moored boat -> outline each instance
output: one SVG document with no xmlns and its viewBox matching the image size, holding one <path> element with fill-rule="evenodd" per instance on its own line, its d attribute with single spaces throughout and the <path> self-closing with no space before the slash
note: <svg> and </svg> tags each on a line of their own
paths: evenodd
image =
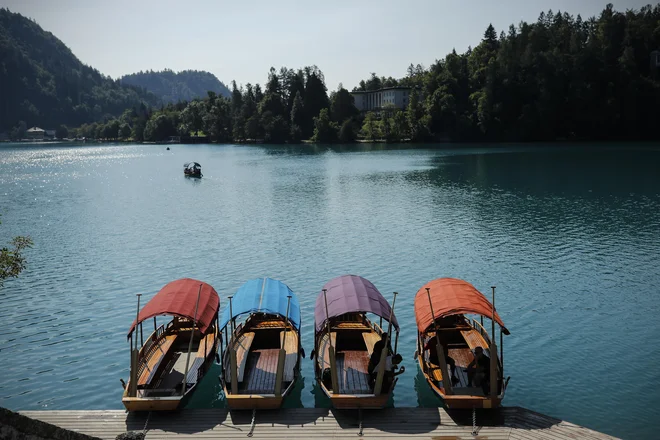
<svg viewBox="0 0 660 440">
<path fill-rule="evenodd" d="M 423 374 L 431 389 L 442 399 L 448 408 L 496 408 L 502 403 L 508 382 L 503 375 L 503 335 L 510 333 L 495 310 L 493 286 L 493 304 L 469 282 L 453 278 L 440 278 L 425 284 L 417 293 L 414 301 L 416 322 L 418 329 L 417 351 L 416 355 Z M 500 355 L 498 356 L 495 340 L 495 323 L 500 327 Z M 492 321 L 492 334 L 490 337 L 483 325 L 484 316 Z M 480 321 L 468 315 L 480 316 Z"/>
<path fill-rule="evenodd" d="M 199 163 L 195 162 L 189 162 L 184 164 L 184 174 L 185 176 L 194 177 L 202 177 L 201 166 Z"/>
<path fill-rule="evenodd" d="M 364 278 L 353 275 L 345 275 L 334 279 L 325 284 L 316 301 L 315 312 L 315 335 L 314 362 L 316 379 L 319 387 L 330 400 L 334 408 L 351 409 L 379 409 L 385 407 L 398 380 L 395 376 L 405 371 L 405 367 L 396 367 L 391 371 L 384 370 L 389 356 L 396 357 L 399 327 L 393 311 L 394 301 L 392 307 L 372 283 Z M 379 324 L 372 322 L 367 316 L 368 312 L 379 318 Z M 391 349 L 392 327 L 396 333 L 393 351 Z M 388 320 L 388 331 L 383 331 L 382 320 Z"/>
<path fill-rule="evenodd" d="M 128 411 L 174 410 L 183 407 L 213 362 L 217 353 L 218 337 L 217 323 L 219 304 L 218 294 L 208 283 L 188 278 L 184 278 L 168 283 L 140 310 L 138 297 L 138 316 L 129 329 L 128 336 L 131 343 L 131 356 L 130 379 L 124 387 L 122 402 Z M 143 324 L 152 317 L 154 328 L 153 333 L 143 340 Z M 173 319 L 165 325 L 157 326 L 156 316 L 169 315 Z M 139 339 L 142 347 L 137 349 Z"/>
<path fill-rule="evenodd" d="M 302 350 L 300 331 L 301 316 L 299 302 L 289 287 L 280 281 L 269 278 L 261 278 L 248 281 L 240 287 L 234 296 L 230 298 L 229 307 L 224 310 L 220 322 L 220 329 L 224 332 L 225 342 L 222 346 L 222 375 L 221 380 L 228 407 L 232 409 L 274 409 L 280 407 L 284 399 L 291 391 L 299 375 L 300 361 Z"/>
</svg>

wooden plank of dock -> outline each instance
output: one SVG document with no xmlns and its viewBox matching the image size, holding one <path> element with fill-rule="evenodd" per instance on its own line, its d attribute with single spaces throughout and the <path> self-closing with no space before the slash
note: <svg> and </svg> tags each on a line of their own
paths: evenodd
<svg viewBox="0 0 660 440">
<path fill-rule="evenodd" d="M 447 413 L 443 408 L 392 408 L 381 410 L 362 411 L 363 437 L 367 439 L 394 438 L 411 438 L 441 440 L 477 439 L 502 440 L 544 439 L 548 440 L 577 439 L 600 440 L 614 438 L 601 433 L 518 407 L 511 407 L 498 410 L 477 412 L 478 436 L 472 436 L 472 412 L 468 411 Z M 117 435 L 127 431 L 142 431 L 147 423 L 146 439 L 177 439 L 182 438 L 217 439 L 246 437 L 250 429 L 251 411 L 235 411 L 231 413 L 225 409 L 199 409 L 195 410 L 184 410 L 174 413 L 127 413 L 121 410 L 75 411 L 22 411 L 23 415 L 70 430 L 109 440 L 114 440 Z M 359 429 L 358 411 L 343 411 L 315 408 L 300 408 L 257 412 L 253 438 L 276 439 L 315 438 L 342 439 L 356 439 Z"/>
</svg>

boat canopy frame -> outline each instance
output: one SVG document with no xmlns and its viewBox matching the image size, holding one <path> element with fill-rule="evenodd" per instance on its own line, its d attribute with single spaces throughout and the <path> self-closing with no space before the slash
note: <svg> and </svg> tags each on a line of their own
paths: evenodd
<svg viewBox="0 0 660 440">
<path fill-rule="evenodd" d="M 349 313 L 372 313 L 389 322 L 391 316 L 393 326 L 398 333 L 399 325 L 395 316 L 391 311 L 390 304 L 370 281 L 357 275 L 343 275 L 327 282 L 323 287 L 316 300 L 315 311 L 315 326 L 316 332 L 320 332 L 326 324 L 329 319 Z M 326 298 L 327 300 L 327 312 L 326 309 Z"/>
<path fill-rule="evenodd" d="M 427 283 L 418 290 L 415 296 L 414 304 L 416 321 L 419 333 L 427 333 L 434 324 L 434 320 L 455 315 L 473 314 L 492 319 L 493 315 L 493 305 L 484 295 L 471 284 L 463 280 L 455 278 L 438 278 Z M 510 333 L 495 309 L 494 320 L 500 327 L 504 334 L 509 335 Z M 433 309 L 433 315 L 429 303 L 430 296 Z"/>
<path fill-rule="evenodd" d="M 219 330 L 223 330 L 232 321 L 246 314 L 261 313 L 272 314 L 287 319 L 287 304 L 290 296 L 288 321 L 296 330 L 300 330 L 301 318 L 300 305 L 296 295 L 284 282 L 268 277 L 247 280 L 236 292 L 231 299 L 231 307 L 225 308 L 219 320 Z"/>
<path fill-rule="evenodd" d="M 213 287 L 205 282 L 189 278 L 182 278 L 166 284 L 139 312 L 136 320 L 134 320 L 128 331 L 127 338 L 130 338 L 137 325 L 148 319 L 158 316 L 174 316 L 188 319 L 192 321 L 196 320 L 197 326 L 202 334 L 206 334 L 217 319 L 220 303 L 219 296 Z M 197 306 L 198 295 L 200 304 Z M 196 308 L 198 309 L 195 317 Z"/>
</svg>

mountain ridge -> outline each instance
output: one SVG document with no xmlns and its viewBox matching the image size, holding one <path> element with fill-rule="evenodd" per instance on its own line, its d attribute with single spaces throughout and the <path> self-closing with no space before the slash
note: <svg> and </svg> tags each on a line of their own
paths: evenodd
<svg viewBox="0 0 660 440">
<path fill-rule="evenodd" d="M 136 73 L 125 75 L 120 78 L 121 83 L 141 87 L 161 98 L 166 103 L 174 103 L 182 101 L 189 101 L 198 98 L 206 97 L 208 92 L 210 91 L 228 98 L 231 96 L 230 89 L 213 74 L 207 71 L 199 70 L 184 70 L 177 72 L 170 69 L 165 69 L 161 71 L 156 71 L 150 70 L 145 72 L 141 71 Z"/>
</svg>

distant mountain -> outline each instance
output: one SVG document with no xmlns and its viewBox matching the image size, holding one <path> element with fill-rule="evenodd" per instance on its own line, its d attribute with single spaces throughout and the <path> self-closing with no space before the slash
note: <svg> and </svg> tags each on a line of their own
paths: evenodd
<svg viewBox="0 0 660 440">
<path fill-rule="evenodd" d="M 122 83 L 144 88 L 159 97 L 166 103 L 184 101 L 189 101 L 193 99 L 206 97 L 209 91 L 229 98 L 231 94 L 228 88 L 211 73 L 203 71 L 187 70 L 176 73 L 171 70 L 165 70 L 160 72 L 148 71 L 127 75 L 121 78 Z"/>
<path fill-rule="evenodd" d="M 58 39 L 52 33 L 44 31 L 35 21 L 0 7 L 0 132 L 15 126 L 22 120 L 29 126 L 37 126 L 50 129 L 62 124 L 73 126 L 102 119 L 106 115 L 116 116 L 128 108 L 145 105 L 158 105 L 162 102 L 154 95 L 141 88 L 125 85 L 106 76 L 91 67 L 85 65 Z"/>
</svg>

